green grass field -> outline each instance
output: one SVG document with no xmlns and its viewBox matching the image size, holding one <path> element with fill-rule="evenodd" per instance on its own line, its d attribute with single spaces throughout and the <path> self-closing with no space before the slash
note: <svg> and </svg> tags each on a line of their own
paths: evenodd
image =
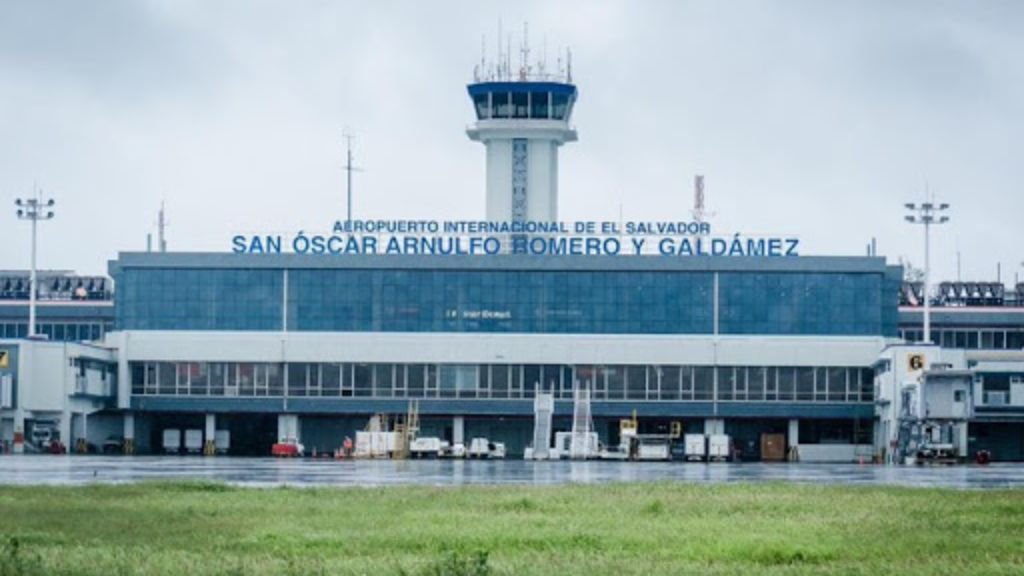
<svg viewBox="0 0 1024 576">
<path fill-rule="evenodd" d="M 132 485 L 70 488 L 0 487 L 0 574 L 554 574 L 958 574 L 1024 574 L 1024 491 L 961 492 L 948 490 L 774 485 L 712 486 L 660 484 L 542 487 L 331 489 L 241 489 L 206 483 L 145 483 Z"/>
</svg>

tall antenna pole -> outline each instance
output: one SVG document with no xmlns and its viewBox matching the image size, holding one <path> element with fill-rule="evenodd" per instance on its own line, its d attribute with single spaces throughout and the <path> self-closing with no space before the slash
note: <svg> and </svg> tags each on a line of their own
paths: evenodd
<svg viewBox="0 0 1024 576">
<path fill-rule="evenodd" d="M 345 167 L 347 175 L 347 221 L 351 224 L 352 216 L 352 135 L 346 133 L 345 136 L 347 147 L 347 158 Z"/>
<path fill-rule="evenodd" d="M 27 333 L 29 340 L 37 335 L 36 330 L 37 271 L 37 223 L 41 220 L 51 220 L 54 216 L 53 207 L 55 203 L 53 199 L 49 199 L 44 203 L 41 197 L 41 192 L 38 188 L 34 188 L 33 193 L 34 197 L 25 199 L 16 199 L 15 204 L 18 208 L 17 217 L 23 220 L 30 220 L 32 224 L 31 229 L 32 234 L 31 247 L 31 264 L 29 288 L 30 299 L 29 308 L 29 323 Z"/>
</svg>

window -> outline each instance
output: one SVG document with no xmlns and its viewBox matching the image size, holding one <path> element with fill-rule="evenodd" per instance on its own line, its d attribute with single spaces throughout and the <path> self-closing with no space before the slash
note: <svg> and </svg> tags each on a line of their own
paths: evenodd
<svg viewBox="0 0 1024 576">
<path fill-rule="evenodd" d="M 485 119 L 489 118 L 489 94 L 476 94 L 473 98 L 477 116 L 478 119 Z"/>
<path fill-rule="evenodd" d="M 680 381 L 681 369 L 677 366 L 659 366 L 654 368 L 660 380 L 660 398 L 663 400 L 678 400 L 682 399 L 680 391 L 681 390 Z M 654 380 L 655 374 L 652 374 L 650 379 Z"/>
<path fill-rule="evenodd" d="M 511 94 L 507 93 L 492 93 L 492 110 L 494 118 L 510 118 L 512 114 Z"/>
<path fill-rule="evenodd" d="M 548 119 L 550 108 L 549 104 L 550 100 L 550 93 L 531 93 L 531 117 L 537 119 Z"/>
<path fill-rule="evenodd" d="M 625 367 L 621 366 L 607 366 L 603 368 L 603 374 L 606 382 L 607 392 L 606 399 L 613 400 L 620 400 L 625 398 Z"/>
<path fill-rule="evenodd" d="M 167 395 L 172 395 L 176 393 L 176 365 L 172 363 L 162 362 L 157 364 L 158 394 Z"/>
<path fill-rule="evenodd" d="M 516 118 L 529 118 L 529 93 L 512 93 L 513 117 Z"/>
<path fill-rule="evenodd" d="M 305 363 L 294 363 L 288 365 L 287 375 L 288 385 L 288 396 L 305 396 L 309 395 L 309 390 L 307 386 L 310 365 Z"/>
<path fill-rule="evenodd" d="M 468 398 L 475 397 L 480 378 L 478 365 L 440 365 L 440 386 L 443 397 L 451 397 Z"/>
<path fill-rule="evenodd" d="M 562 120 L 566 119 L 568 111 L 568 105 L 569 99 L 568 95 L 562 94 L 554 94 L 552 98 L 552 117 L 555 119 Z"/>
<path fill-rule="evenodd" d="M 372 396 L 372 374 L 371 365 L 367 364 L 354 364 L 354 379 L 353 388 L 354 396 Z"/>
<path fill-rule="evenodd" d="M 646 366 L 626 366 L 627 388 L 627 398 L 632 399 L 643 400 L 647 399 L 647 391 Z"/>
<path fill-rule="evenodd" d="M 807 368 L 801 367 L 796 369 L 796 400 L 802 402 L 814 400 L 814 387 L 815 381 L 813 368 Z"/>
<path fill-rule="evenodd" d="M 509 365 L 491 365 L 491 398 L 509 398 Z"/>
<path fill-rule="evenodd" d="M 713 396 L 715 373 L 714 368 L 706 366 L 698 366 L 694 368 L 693 376 L 694 382 L 694 399 L 700 401 L 708 401 L 713 400 Z"/>
</svg>

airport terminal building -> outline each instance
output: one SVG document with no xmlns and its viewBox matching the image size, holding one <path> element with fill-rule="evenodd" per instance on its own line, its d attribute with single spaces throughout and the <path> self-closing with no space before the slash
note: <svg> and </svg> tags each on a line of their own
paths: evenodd
<svg viewBox="0 0 1024 576">
<path fill-rule="evenodd" d="M 502 439 L 512 454 L 522 453 L 532 433 L 533 399 L 539 389 L 556 395 L 556 419 L 572 415 L 572 386 L 587 385 L 592 392 L 595 427 L 604 442 L 614 442 L 619 420 L 636 412 L 644 426 L 656 427 L 678 420 L 696 434 L 715 427 L 749 444 L 755 458 L 758 435 L 767 431 L 788 433 L 809 443 L 825 440 L 870 444 L 873 409 L 873 363 L 897 328 L 896 293 L 900 272 L 877 258 L 669 259 L 658 257 L 543 258 L 512 255 L 484 257 L 331 257 L 304 255 L 124 254 L 110 266 L 118 287 L 116 330 L 109 342 L 119 351 L 118 409 L 136 414 L 137 444 L 144 451 L 162 423 L 192 420 L 200 427 L 206 415 L 238 422 L 238 433 L 263 426 L 263 444 L 274 441 L 277 414 L 296 415 L 305 444 L 331 450 L 375 413 L 403 413 L 409 399 L 418 399 L 424 429 L 455 441 L 476 436 Z"/>
<path fill-rule="evenodd" d="M 514 249 L 471 254 L 391 253 L 341 249 L 357 237 L 344 231 L 322 242 L 320 253 L 289 253 L 269 243 L 233 242 L 233 253 L 121 253 L 108 267 L 116 293 L 105 283 L 94 302 L 54 304 L 40 319 L 57 318 L 49 340 L 26 339 L 15 318 L 24 310 L 24 290 L 0 303 L 0 441 L 16 450 L 54 433 L 68 446 L 103 445 L 113 437 L 137 453 L 159 452 L 164 430 L 201 430 L 205 445 L 221 430 L 230 432 L 231 454 L 267 455 L 280 439 L 299 439 L 309 449 L 332 452 L 377 414 L 402 414 L 417 400 L 421 433 L 461 443 L 480 436 L 506 443 L 510 456 L 522 455 L 533 438 L 535 399 L 541 393 L 554 395 L 554 430 L 572 427 L 574 389 L 589 389 L 594 430 L 603 444 L 618 444 L 621 420 L 636 415 L 641 432 L 662 433 L 678 422 L 686 433 L 730 436 L 738 458 L 760 460 L 762 434 L 782 435 L 803 461 L 857 461 L 905 450 L 939 405 L 924 386 L 950 393 L 950 415 L 941 421 L 964 449 L 989 448 L 997 459 L 1024 459 L 1024 288 L 987 299 L 944 289 L 931 297 L 937 306 L 931 346 L 905 344 L 921 339 L 920 288 L 902 282 L 902 269 L 874 256 L 822 257 L 722 253 L 540 254 Z M 487 150 L 487 222 L 557 222 L 558 148 L 577 139 L 569 120 L 578 95 L 570 78 L 510 78 L 494 72 L 481 75 L 468 87 L 477 121 L 466 132 Z M 709 240 L 703 228 L 672 237 L 672 247 Z M 531 236 L 519 228 L 503 239 L 527 244 Z"/>
</svg>

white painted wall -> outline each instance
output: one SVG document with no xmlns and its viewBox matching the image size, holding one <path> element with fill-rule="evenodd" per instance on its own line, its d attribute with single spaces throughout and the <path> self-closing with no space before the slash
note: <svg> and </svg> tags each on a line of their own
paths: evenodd
<svg viewBox="0 0 1024 576">
<path fill-rule="evenodd" d="M 507 119 L 478 120 L 466 131 L 470 139 L 484 143 L 487 150 L 487 201 L 486 214 L 489 221 L 511 221 L 512 175 L 512 139 L 528 139 L 527 162 L 527 219 L 538 221 L 557 221 L 558 147 L 565 142 L 576 141 L 577 135 L 565 120 Z"/>
<path fill-rule="evenodd" d="M 487 171 L 486 176 L 486 209 L 487 221 L 506 222 L 511 221 L 512 193 L 512 140 L 488 140 L 486 144 Z"/>
<path fill-rule="evenodd" d="M 531 364 L 656 364 L 804 366 L 870 366 L 885 346 L 884 339 L 869 337 L 761 337 L 574 335 L 533 334 L 405 333 L 220 332 L 141 331 L 110 335 L 122 341 L 121 361 L 324 362 L 466 363 Z"/>
<path fill-rule="evenodd" d="M 558 221 L 557 202 L 558 193 L 557 174 L 557 143 L 550 140 L 538 139 L 530 139 L 528 145 L 528 151 L 527 188 L 528 192 L 527 207 L 527 219 L 531 221 L 546 222 Z"/>
</svg>

